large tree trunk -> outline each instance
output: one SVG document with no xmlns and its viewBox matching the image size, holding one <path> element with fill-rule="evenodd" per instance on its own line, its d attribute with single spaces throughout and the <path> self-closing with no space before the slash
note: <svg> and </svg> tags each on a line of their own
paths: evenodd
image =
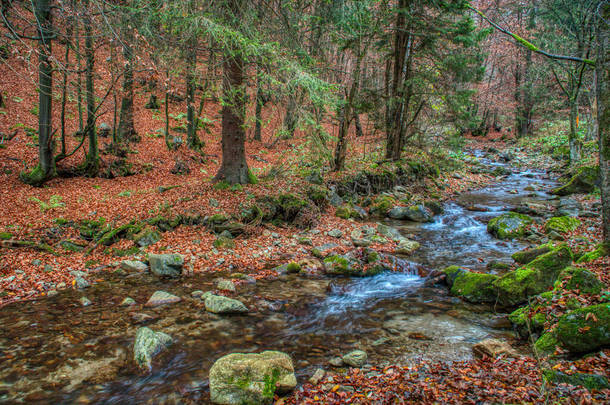
<svg viewBox="0 0 610 405">
<path fill-rule="evenodd" d="M 224 72 L 223 85 L 222 130 L 222 164 L 214 180 L 218 181 L 223 180 L 231 184 L 245 184 L 250 182 L 248 167 L 245 154 L 244 106 L 245 100 L 245 90 L 243 72 L 244 67 L 242 58 L 238 50 L 233 50 L 232 55 L 226 54 L 223 64 Z"/>
<path fill-rule="evenodd" d="M 610 4 L 604 3 L 600 9 L 601 16 L 598 16 L 598 42 L 597 46 L 598 50 L 596 66 L 597 72 L 597 99 L 599 150 L 599 158 L 601 178 L 602 218 L 603 237 L 607 252 L 610 251 L 610 87 L 610 27 L 608 27 L 608 21 L 610 21 Z"/>
<path fill-rule="evenodd" d="M 261 70 L 259 66 L 257 66 L 257 82 L 255 104 L 255 123 L 254 140 L 258 141 L 262 141 L 262 109 L 264 104 L 264 100 L 263 91 L 261 80 Z"/>
<path fill-rule="evenodd" d="M 129 25 L 129 18 L 125 15 L 122 22 L 123 34 L 123 55 L 125 60 L 125 64 L 123 74 L 122 93 L 121 106 L 119 120 L 119 127 L 118 136 L 120 141 L 125 141 L 129 142 L 138 140 L 134 125 L 134 84 L 133 61 L 133 54 L 132 45 L 134 38 L 133 33 Z"/>
<path fill-rule="evenodd" d="M 197 150 L 201 148 L 201 143 L 197 135 L 197 126 L 194 101 L 195 97 L 196 79 L 195 71 L 196 67 L 196 53 L 195 49 L 196 45 L 195 41 L 191 41 L 191 49 L 187 50 L 186 85 L 187 117 L 187 144 L 189 148 Z"/>
<path fill-rule="evenodd" d="M 92 177 L 97 176 L 99 169 L 99 155 L 97 135 L 95 125 L 96 118 L 95 115 L 95 100 L 94 77 L 94 63 L 95 59 L 91 16 L 90 15 L 91 11 L 89 7 L 89 0 L 85 0 L 85 12 L 83 21 L 84 25 L 85 41 L 85 51 L 86 69 L 85 73 L 86 99 L 87 119 L 85 128 L 88 138 L 89 146 L 85 164 L 85 174 Z"/>
<path fill-rule="evenodd" d="M 50 6 L 50 0 L 37 0 L 35 4 L 35 16 L 38 22 L 39 50 L 38 54 L 39 70 L 39 116 L 38 128 L 39 144 L 39 162 L 37 167 L 30 172 L 24 172 L 20 174 L 21 180 L 31 185 L 40 186 L 48 179 L 56 175 L 56 170 L 54 154 L 54 146 L 52 128 L 52 74 L 53 70 L 50 59 L 52 39 L 51 41 L 52 22 Z"/>
</svg>

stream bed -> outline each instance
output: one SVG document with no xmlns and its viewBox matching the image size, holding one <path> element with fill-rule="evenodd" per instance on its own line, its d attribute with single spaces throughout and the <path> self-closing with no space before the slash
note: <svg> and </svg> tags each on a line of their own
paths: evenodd
<svg viewBox="0 0 610 405">
<path fill-rule="evenodd" d="M 97 283 L 83 291 L 67 289 L 55 297 L 10 304 L 0 310 L 0 403 L 176 403 L 208 401 L 207 374 L 214 361 L 227 353 L 278 350 L 288 353 L 293 359 L 299 383 L 304 383 L 317 367 L 328 368 L 328 360 L 355 349 L 366 350 L 371 365 L 405 364 L 422 360 L 456 361 L 471 359 L 471 345 L 485 338 L 511 339 L 513 335 L 505 315 L 492 312 L 490 307 L 469 304 L 449 295 L 445 287 L 427 285 L 419 270 L 441 269 L 452 264 L 483 271 L 490 260 L 510 261 L 510 254 L 526 245 L 497 240 L 486 232 L 487 220 L 525 201 L 544 203 L 552 198 L 543 191 L 556 184 L 541 172 L 521 172 L 512 174 L 492 186 L 463 194 L 444 205 L 444 212 L 431 223 L 421 224 L 390 220 L 383 221 L 421 243 L 421 248 L 408 258 L 398 259 L 402 272 L 385 273 L 369 278 L 305 278 L 293 275 L 239 285 L 237 297 L 253 310 L 246 315 L 222 316 L 206 312 L 201 299 L 191 297 L 192 290 L 214 290 L 214 280 L 227 274 L 198 275 L 173 281 L 163 281 L 149 274 L 122 275 L 111 273 L 98 273 Z M 144 324 L 173 336 L 174 344 L 154 361 L 152 373 L 144 376 L 134 367 L 132 349 L 136 330 Z M 142 305 L 156 290 L 163 290 L 183 298 L 179 303 L 148 309 Z M 121 308 L 120 303 L 128 295 L 139 304 Z M 79 300 L 84 294 L 93 304 L 84 308 Z M 498 164 L 481 159 L 489 166 Z"/>
</svg>

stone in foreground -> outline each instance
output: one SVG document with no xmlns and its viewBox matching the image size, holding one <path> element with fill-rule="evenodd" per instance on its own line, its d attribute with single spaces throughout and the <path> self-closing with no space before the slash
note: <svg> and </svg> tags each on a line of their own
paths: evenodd
<svg viewBox="0 0 610 405">
<path fill-rule="evenodd" d="M 146 303 L 145 306 L 149 307 L 153 307 L 168 304 L 175 303 L 181 301 L 181 298 L 169 293 L 162 291 L 156 291 L 149 299 Z"/>
<path fill-rule="evenodd" d="M 134 346 L 134 360 L 137 366 L 142 369 L 151 370 L 153 357 L 172 344 L 172 337 L 162 332 L 155 332 L 147 327 L 142 327 L 137 331 Z"/>
<path fill-rule="evenodd" d="M 149 254 L 149 262 L 152 273 L 158 276 L 162 276 L 176 278 L 181 276 L 184 263 L 184 256 L 177 254 Z"/>
<path fill-rule="evenodd" d="M 367 353 L 361 350 L 355 350 L 343 356 L 342 359 L 343 363 L 352 367 L 359 368 L 365 365 L 367 361 Z"/>
<path fill-rule="evenodd" d="M 259 354 L 251 354 L 233 353 L 220 358 L 212 366 L 209 373 L 209 384 L 211 401 L 216 404 L 236 405 L 241 404 L 267 404 L 271 403 L 276 392 L 280 394 L 288 392 L 296 387 L 296 378 L 291 358 L 285 353 L 274 351 L 266 351 Z"/>
<path fill-rule="evenodd" d="M 205 307 L 208 312 L 219 314 L 229 314 L 244 313 L 248 312 L 247 307 L 240 301 L 226 297 L 210 294 L 205 298 Z"/>
<path fill-rule="evenodd" d="M 129 271 L 140 272 L 144 272 L 148 269 L 148 265 L 140 261 L 127 260 L 123 260 L 120 265 L 123 270 Z"/>
<path fill-rule="evenodd" d="M 474 356 L 480 358 L 486 356 L 494 359 L 501 355 L 506 355 L 510 357 L 516 357 L 516 353 L 508 343 L 495 339 L 490 338 L 481 341 L 474 345 L 472 349 Z"/>
</svg>

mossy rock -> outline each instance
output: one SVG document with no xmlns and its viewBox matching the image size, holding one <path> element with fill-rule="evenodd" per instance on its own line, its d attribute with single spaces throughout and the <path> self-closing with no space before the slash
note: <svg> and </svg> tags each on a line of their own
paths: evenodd
<svg viewBox="0 0 610 405">
<path fill-rule="evenodd" d="M 300 272 L 301 270 L 301 265 L 295 262 L 291 262 L 275 267 L 273 270 L 280 274 L 295 274 Z"/>
<path fill-rule="evenodd" d="M 134 223 L 128 223 L 109 230 L 105 232 L 98 238 L 97 243 L 101 245 L 109 246 L 128 234 L 130 230 L 134 228 Z"/>
<path fill-rule="evenodd" d="M 552 251 L 538 257 L 528 264 L 520 268 L 505 274 L 493 282 L 493 286 L 497 289 L 498 297 L 498 303 L 503 306 L 510 307 L 526 302 L 528 298 L 544 292 L 553 287 L 559 273 L 572 262 L 572 253 L 566 245 L 562 245 Z"/>
<path fill-rule="evenodd" d="M 12 239 L 13 236 L 12 233 L 8 232 L 0 232 L 0 240 L 8 240 Z"/>
<path fill-rule="evenodd" d="M 463 272 L 456 277 L 451 288 L 451 293 L 473 303 L 488 303 L 495 302 L 496 298 L 496 292 L 492 284 L 498 277 L 497 275 L 469 272 Z"/>
<path fill-rule="evenodd" d="M 601 244 L 594 250 L 586 253 L 581 256 L 575 263 L 586 263 L 591 262 L 603 257 L 610 255 L 610 249 L 606 247 L 602 244 Z"/>
<path fill-rule="evenodd" d="M 289 223 L 293 222 L 302 209 L 306 208 L 308 205 L 304 199 L 293 194 L 281 194 L 278 198 L 279 206 L 281 207 L 282 217 L 284 221 Z"/>
<path fill-rule="evenodd" d="M 568 374 L 554 370 L 544 370 L 543 375 L 547 381 L 558 384 L 567 384 L 575 386 L 581 386 L 589 390 L 595 390 L 610 389 L 610 384 L 607 378 L 601 375 L 581 373 Z"/>
<path fill-rule="evenodd" d="M 234 249 L 235 247 L 235 243 L 233 239 L 223 236 L 219 236 L 213 241 L 213 246 L 218 249 Z"/>
<path fill-rule="evenodd" d="M 367 277 L 376 275 L 387 270 L 382 264 L 376 264 L 371 266 L 367 266 L 363 263 L 361 263 L 356 259 L 348 255 L 332 255 L 325 258 L 323 262 L 325 274 L 335 276 Z M 375 263 L 379 260 L 376 260 L 372 263 Z M 367 260 L 371 259 L 368 256 Z M 377 257 L 371 257 L 374 259 Z"/>
<path fill-rule="evenodd" d="M 468 273 L 468 270 L 461 268 L 458 266 L 453 265 L 448 267 L 441 272 L 446 275 L 445 281 L 450 288 L 452 287 L 456 279 L 461 275 L 465 273 Z"/>
<path fill-rule="evenodd" d="M 511 269 L 511 265 L 507 263 L 497 260 L 493 260 L 489 262 L 488 262 L 486 266 L 487 271 L 505 272 L 510 270 Z"/>
<path fill-rule="evenodd" d="M 574 353 L 589 353 L 610 345 L 610 303 L 596 305 L 577 309 L 562 316 L 557 323 L 556 327 L 553 332 L 555 337 L 561 344 L 565 348 Z"/>
<path fill-rule="evenodd" d="M 508 318 L 517 332 L 522 338 L 527 338 L 530 334 L 539 335 L 544 330 L 544 326 L 550 315 L 538 311 L 542 308 L 549 305 L 554 297 L 553 292 L 545 292 L 536 297 L 531 300 L 531 304 L 517 309 L 509 314 Z"/>
<path fill-rule="evenodd" d="M 86 246 L 78 242 L 65 239 L 67 240 L 63 240 L 59 243 L 61 247 L 68 251 L 73 252 L 79 252 L 83 251 L 86 247 Z"/>
<path fill-rule="evenodd" d="M 598 294 L 605 288 L 605 284 L 599 280 L 595 274 L 585 269 L 574 267 L 566 267 L 560 274 L 555 284 L 555 289 L 578 290 L 584 294 Z"/>
<path fill-rule="evenodd" d="M 149 226 L 144 229 L 138 233 L 134 237 L 134 241 L 138 246 L 142 247 L 146 247 L 154 244 L 161 240 L 161 234 L 154 228 Z"/>
<path fill-rule="evenodd" d="M 546 356 L 552 356 L 554 353 L 556 348 L 559 344 L 559 342 L 554 336 L 552 332 L 546 332 L 536 340 L 535 345 L 534 343 L 535 348 L 539 355 Z"/>
<path fill-rule="evenodd" d="M 393 196 L 387 195 L 378 195 L 373 201 L 371 205 L 370 212 L 377 215 L 385 216 L 392 207 L 396 206 L 398 202 Z"/>
<path fill-rule="evenodd" d="M 222 224 L 228 221 L 229 221 L 229 219 L 226 215 L 221 213 L 217 213 L 206 218 L 205 222 L 210 225 L 217 225 Z"/>
<path fill-rule="evenodd" d="M 545 224 L 545 232 L 549 233 L 553 231 L 559 233 L 565 233 L 574 231 L 582 222 L 576 218 L 568 216 L 563 216 L 561 217 L 553 217 L 548 220 Z"/>
<path fill-rule="evenodd" d="M 320 207 L 326 206 L 329 194 L 329 190 L 322 186 L 309 186 L 306 193 L 309 199 L 316 205 Z"/>
<path fill-rule="evenodd" d="M 348 204 L 344 204 L 336 209 L 335 214 L 338 217 L 344 219 L 348 219 L 356 217 L 357 213 L 352 209 L 351 205 Z"/>
<path fill-rule="evenodd" d="M 509 239 L 522 238 L 525 234 L 528 227 L 534 222 L 529 216 L 513 212 L 509 212 L 492 219 L 488 224 L 487 229 L 489 233 L 500 239 Z"/>
<path fill-rule="evenodd" d="M 550 252 L 553 248 L 552 244 L 548 243 L 539 246 L 535 248 L 528 249 L 524 249 L 516 252 L 511 256 L 514 261 L 519 264 L 525 264 L 529 263 L 541 255 Z"/>
<path fill-rule="evenodd" d="M 553 190 L 552 194 L 564 196 L 576 193 L 589 193 L 594 191 L 599 175 L 599 166 L 589 166 L 587 167 L 583 167 L 564 185 Z"/>
</svg>

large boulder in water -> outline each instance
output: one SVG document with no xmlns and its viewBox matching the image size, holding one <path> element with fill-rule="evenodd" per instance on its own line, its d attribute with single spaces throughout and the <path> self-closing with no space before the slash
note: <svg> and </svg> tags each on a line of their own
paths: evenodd
<svg viewBox="0 0 610 405">
<path fill-rule="evenodd" d="M 461 297 L 467 301 L 477 303 L 484 302 L 491 303 L 496 301 L 496 293 L 492 284 L 498 277 L 497 275 L 471 272 L 456 266 L 452 266 L 442 271 L 446 276 L 446 280 L 451 288 L 451 294 Z"/>
<path fill-rule="evenodd" d="M 151 272 L 156 275 L 176 278 L 181 276 L 184 263 L 184 257 L 179 254 L 150 254 L 148 258 Z"/>
<path fill-rule="evenodd" d="M 137 330 L 134 346 L 134 360 L 138 367 L 149 371 L 151 370 L 152 358 L 172 343 L 172 337 L 162 332 L 155 332 L 147 327 L 143 327 Z"/>
<path fill-rule="evenodd" d="M 247 307 L 240 301 L 223 296 L 208 294 L 205 299 L 205 307 L 208 312 L 219 314 L 228 314 L 247 313 L 248 311 Z"/>
<path fill-rule="evenodd" d="M 220 358 L 212 366 L 209 373 L 209 384 L 211 401 L 216 404 L 268 404 L 272 402 L 275 393 L 285 393 L 295 388 L 297 383 L 292 360 L 287 354 L 276 351 L 266 351 L 259 354 L 249 353 L 250 354 L 234 353 Z"/>
<path fill-rule="evenodd" d="M 553 287 L 559 273 L 571 263 L 573 258 L 572 253 L 568 246 L 564 244 L 547 253 L 540 256 L 524 266 L 518 269 L 505 274 L 493 282 L 493 286 L 496 290 L 498 303 L 503 306 L 510 307 L 526 302 L 528 298 L 544 292 Z"/>
<path fill-rule="evenodd" d="M 403 220 L 407 220 L 415 222 L 430 222 L 433 220 L 433 216 L 431 210 L 427 208 L 423 205 L 420 204 L 407 207 L 397 206 L 394 207 L 388 212 L 388 216 L 393 219 Z"/>
<path fill-rule="evenodd" d="M 524 237 L 528 226 L 532 224 L 533 220 L 529 216 L 513 212 L 508 212 L 490 220 L 487 227 L 488 232 L 500 239 L 512 239 Z"/>
<path fill-rule="evenodd" d="M 581 167 L 576 174 L 564 185 L 553 190 L 552 193 L 556 195 L 564 196 L 576 193 L 589 193 L 593 191 L 599 178 L 599 167 L 597 166 Z"/>
</svg>

